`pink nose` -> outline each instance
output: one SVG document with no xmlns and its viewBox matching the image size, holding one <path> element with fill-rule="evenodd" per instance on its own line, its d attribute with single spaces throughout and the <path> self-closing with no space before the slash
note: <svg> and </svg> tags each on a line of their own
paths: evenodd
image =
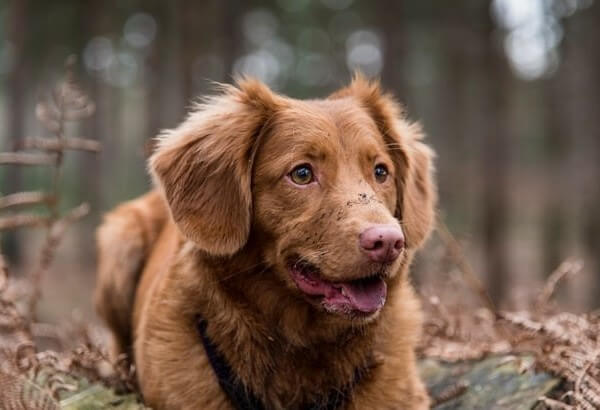
<svg viewBox="0 0 600 410">
<path fill-rule="evenodd" d="M 365 230 L 359 234 L 359 245 L 361 249 L 372 261 L 380 263 L 390 263 L 397 259 L 404 246 L 404 236 L 402 230 L 398 227 L 390 225 L 375 225 Z"/>
</svg>

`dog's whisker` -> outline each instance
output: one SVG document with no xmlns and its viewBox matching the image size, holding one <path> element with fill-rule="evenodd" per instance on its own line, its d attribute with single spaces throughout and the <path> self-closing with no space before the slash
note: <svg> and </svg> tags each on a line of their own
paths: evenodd
<svg viewBox="0 0 600 410">
<path fill-rule="evenodd" d="M 303 259 L 307 262 L 310 262 L 310 259 L 314 259 L 318 260 L 330 253 L 330 252 L 324 249 L 320 250 L 318 250 L 310 252 L 301 257 Z"/>
<path fill-rule="evenodd" d="M 415 224 L 409 223 L 405 221 L 399 220 L 401 221 L 398 221 L 401 227 L 412 227 L 417 225 Z"/>
</svg>

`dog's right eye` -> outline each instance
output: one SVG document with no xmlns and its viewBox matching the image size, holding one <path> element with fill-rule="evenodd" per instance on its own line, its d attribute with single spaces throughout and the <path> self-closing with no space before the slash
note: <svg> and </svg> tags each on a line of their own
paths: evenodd
<svg viewBox="0 0 600 410">
<path fill-rule="evenodd" d="M 377 182 L 381 183 L 385 182 L 387 178 L 389 173 L 387 167 L 383 164 L 379 164 L 375 167 L 374 172 L 375 178 Z"/>
<path fill-rule="evenodd" d="M 310 183 L 314 180 L 313 175 L 312 168 L 307 164 L 303 164 L 294 168 L 289 175 L 291 179 L 295 184 L 300 185 L 306 185 Z"/>
</svg>

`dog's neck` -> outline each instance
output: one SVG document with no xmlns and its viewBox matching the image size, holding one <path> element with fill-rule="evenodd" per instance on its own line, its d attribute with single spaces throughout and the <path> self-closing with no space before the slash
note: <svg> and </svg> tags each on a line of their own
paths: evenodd
<svg viewBox="0 0 600 410">
<path fill-rule="evenodd" d="M 304 403 L 317 400 L 333 389 L 340 389 L 354 381 L 357 372 L 370 368 L 380 321 L 376 320 L 368 324 L 353 325 L 328 313 L 320 312 L 306 301 L 290 292 L 265 265 L 258 263 L 261 259 L 250 250 L 229 258 L 211 259 L 201 252 L 197 253 L 198 267 L 205 272 L 199 272 L 200 287 L 206 288 L 198 294 L 211 296 L 199 302 L 199 314 L 207 321 L 207 334 L 223 355 L 242 382 L 261 398 L 276 407 L 294 408 L 293 403 Z"/>
</svg>

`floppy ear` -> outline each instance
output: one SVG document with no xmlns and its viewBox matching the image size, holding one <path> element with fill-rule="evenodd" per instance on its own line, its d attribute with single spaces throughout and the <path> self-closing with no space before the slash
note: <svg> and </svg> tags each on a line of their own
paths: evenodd
<svg viewBox="0 0 600 410">
<path fill-rule="evenodd" d="M 426 145 L 414 138 L 407 145 L 407 155 L 409 162 L 404 191 L 402 191 L 403 198 L 402 203 L 403 208 L 400 215 L 407 237 L 407 246 L 420 247 L 428 236 L 435 223 L 435 207 L 437 203 L 437 191 L 434 184 L 432 160 L 435 153 Z"/>
<path fill-rule="evenodd" d="M 254 156 L 265 124 L 277 108 L 283 104 L 283 100 L 274 94 L 264 85 L 257 80 L 241 79 L 236 86 L 223 86 L 222 93 L 199 105 L 178 128 L 164 132 L 160 137 L 159 147 L 149 160 L 149 167 L 156 183 L 161 188 L 168 203 L 173 218 L 182 233 L 206 252 L 217 255 L 232 255 L 245 245 L 250 231 L 252 211 L 251 176 Z"/>
<path fill-rule="evenodd" d="M 391 95 L 382 93 L 377 82 L 367 80 L 360 73 L 356 73 L 349 86 L 333 94 L 330 98 L 354 97 L 359 101 L 372 117 L 384 138 L 390 153 L 395 163 L 398 198 L 395 215 L 401 222 L 406 238 L 407 248 L 417 248 L 421 246 L 429 234 L 434 224 L 437 195 L 433 173 L 432 161 L 434 154 L 432 150 L 422 142 L 423 136 L 421 128 L 418 124 L 408 122 L 400 106 Z"/>
</svg>

